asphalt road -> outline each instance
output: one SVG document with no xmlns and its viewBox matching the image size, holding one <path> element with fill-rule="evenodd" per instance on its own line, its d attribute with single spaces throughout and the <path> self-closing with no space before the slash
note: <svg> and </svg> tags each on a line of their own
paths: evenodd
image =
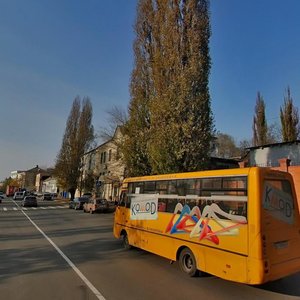
<svg viewBox="0 0 300 300">
<path fill-rule="evenodd" d="M 66 204 L 54 201 L 39 202 L 38 209 L 28 208 L 24 210 L 19 206 L 20 202 L 6 199 L 0 205 L 0 299 L 9 300 L 22 299 L 29 300 L 54 300 L 59 299 L 68 300 L 87 299 L 118 300 L 131 299 L 135 300 L 170 299 L 174 300 L 195 299 L 300 299 L 300 273 L 265 285 L 256 287 L 230 282 L 211 276 L 199 278 L 189 278 L 179 270 L 177 263 L 171 264 L 165 259 L 138 249 L 127 251 L 123 249 L 120 241 L 115 239 L 112 233 L 113 213 L 99 214 L 86 214 L 82 212 L 68 209 Z"/>
</svg>

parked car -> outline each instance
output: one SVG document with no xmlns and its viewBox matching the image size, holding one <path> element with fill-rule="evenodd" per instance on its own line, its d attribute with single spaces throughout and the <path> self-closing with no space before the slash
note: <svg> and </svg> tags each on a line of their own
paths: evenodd
<svg viewBox="0 0 300 300">
<path fill-rule="evenodd" d="M 25 192 L 15 192 L 13 198 L 15 200 L 23 200 L 25 196 Z"/>
<path fill-rule="evenodd" d="M 26 197 L 23 199 L 21 204 L 23 207 L 28 206 L 33 207 L 31 206 L 36 207 L 37 207 L 37 200 L 36 196 L 32 195 L 28 196 L 24 196 Z"/>
<path fill-rule="evenodd" d="M 52 200 L 57 198 L 58 197 L 57 193 L 51 193 Z"/>
<path fill-rule="evenodd" d="M 0 203 L 2 203 L 2 201 L 4 198 L 3 192 L 1 195 L 0 193 Z"/>
<path fill-rule="evenodd" d="M 95 212 L 107 212 L 109 209 L 109 204 L 107 200 L 105 199 L 95 198 L 97 199 L 91 199 L 83 205 L 83 210 L 84 212 L 88 212 L 92 214 Z"/>
<path fill-rule="evenodd" d="M 84 202 L 85 204 L 89 199 L 86 197 L 77 197 L 72 200 L 71 200 L 69 204 L 69 208 L 77 210 L 79 210 L 83 209 Z"/>
<path fill-rule="evenodd" d="M 52 200 L 53 199 L 51 194 L 49 193 L 43 193 L 42 198 L 42 200 Z"/>
<path fill-rule="evenodd" d="M 85 192 L 82 196 L 82 197 L 91 198 L 92 197 L 92 193 L 88 192 L 86 194 Z"/>
</svg>

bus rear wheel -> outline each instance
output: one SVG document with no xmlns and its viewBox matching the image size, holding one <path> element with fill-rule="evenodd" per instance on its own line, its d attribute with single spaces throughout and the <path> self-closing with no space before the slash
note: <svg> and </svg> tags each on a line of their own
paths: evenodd
<svg viewBox="0 0 300 300">
<path fill-rule="evenodd" d="M 196 260 L 191 250 L 187 248 L 184 248 L 181 252 L 179 258 L 179 263 L 180 269 L 191 277 L 195 277 L 199 275 L 199 270 L 198 272 L 197 267 Z"/>
<path fill-rule="evenodd" d="M 123 245 L 126 250 L 128 250 L 132 248 L 132 247 L 129 243 L 128 236 L 126 232 L 122 235 Z"/>
</svg>

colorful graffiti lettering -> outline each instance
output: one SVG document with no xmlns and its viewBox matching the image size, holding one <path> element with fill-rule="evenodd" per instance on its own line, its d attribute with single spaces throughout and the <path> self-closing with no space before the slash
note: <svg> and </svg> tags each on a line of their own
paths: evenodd
<svg viewBox="0 0 300 300">
<path fill-rule="evenodd" d="M 191 210 L 189 206 L 178 203 L 175 208 L 172 216 L 165 230 L 166 233 L 175 234 L 189 233 L 191 238 L 199 238 L 199 240 L 208 240 L 217 245 L 219 245 L 219 236 L 226 235 L 239 235 L 239 226 L 247 223 L 247 219 L 243 216 L 230 214 L 222 210 L 215 202 L 210 205 L 206 205 L 201 213 L 200 209 L 197 205 Z M 218 215 L 222 216 L 223 218 L 218 217 Z"/>
</svg>

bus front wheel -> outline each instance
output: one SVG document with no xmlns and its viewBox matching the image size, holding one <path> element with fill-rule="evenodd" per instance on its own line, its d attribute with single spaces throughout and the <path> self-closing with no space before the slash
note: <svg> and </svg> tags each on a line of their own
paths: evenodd
<svg viewBox="0 0 300 300">
<path fill-rule="evenodd" d="M 181 252 L 179 257 L 179 261 L 180 269 L 191 277 L 194 277 L 198 276 L 199 272 L 197 269 L 196 259 L 195 258 L 191 250 L 187 248 L 184 248 Z"/>
<path fill-rule="evenodd" d="M 129 243 L 128 237 L 127 233 L 125 233 L 122 235 L 123 245 L 126 250 L 132 249 L 130 248 L 132 247 Z"/>
</svg>

